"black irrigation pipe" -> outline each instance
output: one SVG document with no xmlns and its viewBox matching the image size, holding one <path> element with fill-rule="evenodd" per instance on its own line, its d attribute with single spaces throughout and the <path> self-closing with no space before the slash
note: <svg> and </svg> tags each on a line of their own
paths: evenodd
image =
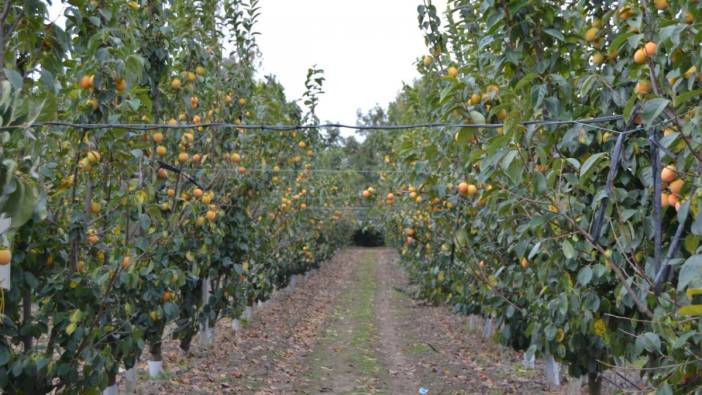
<svg viewBox="0 0 702 395">
<path fill-rule="evenodd" d="M 0 130 L 24 129 L 33 127 L 52 126 L 70 127 L 78 129 L 89 130 L 111 128 L 115 128 L 146 131 L 156 129 L 189 129 L 201 127 L 216 128 L 227 128 L 264 131 L 290 131 L 316 129 L 327 129 L 334 128 L 366 131 L 375 130 L 398 130 L 421 129 L 452 128 L 487 129 L 495 129 L 504 127 L 504 123 L 489 124 L 433 123 L 428 123 L 401 125 L 378 125 L 374 126 L 362 125 L 350 125 L 335 123 L 308 125 L 239 125 L 231 123 L 209 123 L 173 125 L 163 124 L 136 124 L 118 123 L 110 124 L 76 123 L 56 121 L 34 123 L 27 125 L 21 125 L 1 126 Z M 519 123 L 524 126 L 538 125 L 543 126 L 555 126 L 579 124 L 586 125 L 614 122 L 624 119 L 621 115 L 606 116 L 586 119 L 572 120 L 530 120 Z M 637 129 L 626 132 L 639 131 Z"/>
</svg>

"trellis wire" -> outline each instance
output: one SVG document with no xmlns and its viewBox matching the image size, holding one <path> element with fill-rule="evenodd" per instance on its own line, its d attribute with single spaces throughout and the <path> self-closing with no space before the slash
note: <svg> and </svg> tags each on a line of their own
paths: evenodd
<svg viewBox="0 0 702 395">
<path fill-rule="evenodd" d="M 176 125 L 164 124 L 136 124 L 118 123 L 108 124 L 86 123 L 76 123 L 61 121 L 49 121 L 45 122 L 39 122 L 27 125 L 14 125 L 0 127 L 0 130 L 19 129 L 46 126 L 57 126 L 70 127 L 78 129 L 93 129 L 116 128 L 135 130 L 172 129 L 189 129 L 201 127 L 216 128 L 228 128 L 248 130 L 271 131 L 290 131 L 316 129 L 327 129 L 331 128 L 361 130 L 397 130 L 420 129 L 451 128 L 495 129 L 504 127 L 504 123 L 488 124 L 438 123 L 427 123 L 400 125 L 349 125 L 338 123 L 332 123 L 308 125 L 289 125 L 239 124 L 220 122 L 216 122 L 193 124 L 180 124 Z M 618 121 L 624 118 L 620 115 L 612 115 L 593 118 L 574 120 L 530 120 L 519 123 L 525 126 L 533 125 L 554 126 L 573 124 L 582 124 L 586 125 Z"/>
<path fill-rule="evenodd" d="M 349 173 L 372 174 L 380 173 L 397 174 L 403 174 L 407 172 L 406 170 L 394 170 L 372 169 L 363 169 L 359 170 L 351 169 L 337 169 L 333 168 L 323 169 L 286 169 L 274 170 L 271 168 L 245 168 L 246 173 L 254 172 L 257 173 L 270 173 L 274 174 L 279 173 L 285 174 L 308 173 Z M 210 168 L 200 167 L 189 168 L 183 167 L 181 171 L 202 171 L 206 170 L 210 171 L 239 172 L 239 167 L 214 167 Z M 450 172 L 421 172 L 421 174 L 430 175 L 450 175 Z"/>
<path fill-rule="evenodd" d="M 108 123 L 76 123 L 61 121 L 48 121 L 29 124 L 0 126 L 0 130 L 6 130 L 23 129 L 47 126 L 63 127 L 87 130 L 91 130 L 112 128 L 142 131 L 170 129 L 177 130 L 198 128 L 202 127 L 219 129 L 224 128 L 243 130 L 280 132 L 319 129 L 348 129 L 362 131 L 394 131 L 416 129 L 461 128 L 468 129 L 497 129 L 505 127 L 505 123 L 476 124 L 454 123 L 427 123 L 396 125 L 349 125 L 337 123 L 333 123 L 306 125 L 277 125 L 255 124 L 239 124 L 220 122 L 179 124 L 173 125 L 168 124 Z M 523 126 L 550 126 L 579 125 L 598 130 L 619 134 L 629 134 L 647 130 L 654 125 L 644 127 L 638 127 L 622 131 L 598 126 L 597 124 L 614 122 L 624 120 L 623 115 L 611 115 L 592 118 L 587 118 L 571 120 L 529 120 L 517 123 Z M 675 121 L 672 119 L 667 119 L 655 125 L 660 126 Z"/>
</svg>

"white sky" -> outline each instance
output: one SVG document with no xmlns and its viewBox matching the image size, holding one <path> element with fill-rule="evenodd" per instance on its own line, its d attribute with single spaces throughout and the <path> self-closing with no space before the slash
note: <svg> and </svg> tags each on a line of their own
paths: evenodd
<svg viewBox="0 0 702 395">
<path fill-rule="evenodd" d="M 422 34 L 418 27 L 417 10 L 421 0 L 261 0 L 261 15 L 256 30 L 261 33 L 257 40 L 263 56 L 263 74 L 274 74 L 283 85 L 289 99 L 299 99 L 303 93 L 307 69 L 315 64 L 325 71 L 324 93 L 321 98 L 317 113 L 321 121 L 328 121 L 355 124 L 357 110 L 367 111 L 376 104 L 387 105 L 401 89 L 403 81 L 409 83 L 418 76 L 414 61 L 427 52 Z M 61 14 L 64 7 L 60 2 L 54 2 L 49 12 L 53 18 Z M 442 16 L 448 0 L 433 0 Z"/>
<path fill-rule="evenodd" d="M 262 0 L 258 42 L 263 54 L 263 73 L 276 75 L 283 85 L 289 98 L 300 98 L 304 90 L 304 83 L 307 69 L 314 64 L 325 70 L 324 94 L 321 98 L 317 113 L 321 120 L 355 124 L 357 109 L 365 111 L 377 104 L 384 106 L 394 98 L 401 88 L 403 81 L 409 83 L 418 76 L 414 61 L 427 52 L 422 34 L 418 27 L 417 10 L 421 0 Z M 439 15 L 443 15 L 447 0 L 435 0 Z"/>
</svg>

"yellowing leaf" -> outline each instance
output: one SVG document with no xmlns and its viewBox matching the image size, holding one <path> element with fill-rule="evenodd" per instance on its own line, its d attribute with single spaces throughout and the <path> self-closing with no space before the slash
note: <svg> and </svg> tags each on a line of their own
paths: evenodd
<svg viewBox="0 0 702 395">
<path fill-rule="evenodd" d="M 136 195 L 136 197 L 138 204 L 144 204 L 144 203 L 146 200 L 147 196 L 146 192 L 142 189 L 143 190 L 138 191 Z"/>
<path fill-rule="evenodd" d="M 682 307 L 678 310 L 678 314 L 682 316 L 698 316 L 702 315 L 702 305 L 688 305 Z"/>
<path fill-rule="evenodd" d="M 70 321 L 71 323 L 75 323 L 79 321 L 81 316 L 81 311 L 77 309 L 72 313 L 70 317 Z"/>
</svg>

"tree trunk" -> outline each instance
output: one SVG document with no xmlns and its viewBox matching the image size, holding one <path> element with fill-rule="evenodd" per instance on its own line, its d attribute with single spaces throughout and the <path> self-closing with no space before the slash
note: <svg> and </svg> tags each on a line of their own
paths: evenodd
<svg viewBox="0 0 702 395">
<path fill-rule="evenodd" d="M 588 393 L 591 395 L 600 395 L 602 388 L 602 381 L 599 373 L 588 373 Z"/>
<path fill-rule="evenodd" d="M 117 371 L 111 371 L 109 372 L 108 373 L 108 387 L 112 386 L 115 384 L 116 384 Z"/>
<path fill-rule="evenodd" d="M 156 361 L 162 361 L 162 357 L 161 342 L 159 341 L 154 343 L 150 344 L 150 348 L 151 360 Z"/>
</svg>

